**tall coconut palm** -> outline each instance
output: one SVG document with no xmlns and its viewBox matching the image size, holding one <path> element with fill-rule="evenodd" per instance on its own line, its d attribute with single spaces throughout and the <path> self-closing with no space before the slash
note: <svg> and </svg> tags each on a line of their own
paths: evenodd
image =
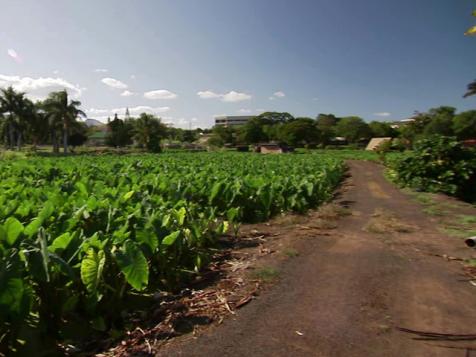
<svg viewBox="0 0 476 357">
<path fill-rule="evenodd" d="M 1 89 L 0 94 L 0 111 L 3 115 L 5 119 L 6 130 L 8 131 L 8 143 L 7 147 L 10 148 L 14 147 L 16 138 L 17 149 L 21 149 L 23 135 L 28 125 L 27 119 L 28 101 L 23 92 L 18 92 L 11 86 L 5 89 Z"/>
<path fill-rule="evenodd" d="M 28 126 L 27 133 L 30 140 L 33 146 L 33 150 L 36 150 L 36 148 L 41 139 L 46 138 L 49 132 L 49 127 L 45 112 L 42 107 L 44 103 L 40 102 L 33 103 L 32 101 L 28 100 L 26 103 L 25 111 L 25 115 L 28 121 Z"/>
<path fill-rule="evenodd" d="M 86 115 L 83 111 L 79 109 L 81 102 L 76 100 L 69 100 L 67 90 L 62 90 L 64 91 L 52 92 L 45 101 L 43 106 L 52 128 L 55 131 L 61 125 L 63 138 L 63 146 L 64 154 L 68 154 L 68 137 L 71 129 L 74 123 L 79 116 L 85 117 Z M 53 140 L 54 142 L 56 138 L 54 133 Z"/>
<path fill-rule="evenodd" d="M 476 80 L 475 80 L 469 84 L 468 83 L 467 92 L 464 96 L 464 98 L 474 95 L 476 95 Z"/>
</svg>

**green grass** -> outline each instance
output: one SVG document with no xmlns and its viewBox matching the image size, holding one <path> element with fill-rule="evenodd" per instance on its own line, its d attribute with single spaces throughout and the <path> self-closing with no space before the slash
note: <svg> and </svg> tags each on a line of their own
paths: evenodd
<svg viewBox="0 0 476 357">
<path fill-rule="evenodd" d="M 452 226 L 454 227 L 439 227 L 439 230 L 443 233 L 449 236 L 457 238 L 465 238 L 469 237 L 474 236 L 476 235 L 476 229 L 471 229 L 469 230 L 465 228 L 461 227 L 456 227 Z"/>
<path fill-rule="evenodd" d="M 279 271 L 276 269 L 272 267 L 262 267 L 255 270 L 252 274 L 252 278 L 260 280 L 266 283 L 269 283 L 275 281 L 279 276 Z"/>
<path fill-rule="evenodd" d="M 432 206 L 425 207 L 423 210 L 423 212 L 429 215 L 436 216 L 444 216 L 449 214 L 449 212 L 441 209 L 441 207 L 436 205 L 430 205 Z"/>
<path fill-rule="evenodd" d="M 287 257 L 292 258 L 299 256 L 299 252 L 296 250 L 291 248 L 289 249 L 288 249 L 283 252 Z"/>
<path fill-rule="evenodd" d="M 465 225 L 472 224 L 476 224 L 476 216 L 470 215 L 459 215 L 458 218 L 458 222 Z"/>
</svg>

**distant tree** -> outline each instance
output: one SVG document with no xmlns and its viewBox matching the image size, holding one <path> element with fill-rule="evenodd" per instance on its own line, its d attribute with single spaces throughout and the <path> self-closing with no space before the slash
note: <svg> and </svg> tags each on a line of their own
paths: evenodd
<svg viewBox="0 0 476 357">
<path fill-rule="evenodd" d="M 263 124 L 267 124 L 282 123 L 290 121 L 294 119 L 294 117 L 290 114 L 286 112 L 264 112 L 256 117 L 262 120 L 263 120 Z"/>
<path fill-rule="evenodd" d="M 4 118 L 4 127 L 6 131 L 6 143 L 8 148 L 12 148 L 16 145 L 19 151 L 21 149 L 23 136 L 24 136 L 28 123 L 27 122 L 28 112 L 31 108 L 30 101 L 25 97 L 25 93 L 21 92 L 18 92 L 11 86 L 5 89 L 1 89 L 0 94 L 0 113 L 2 113 Z"/>
<path fill-rule="evenodd" d="M 339 119 L 335 115 L 331 114 L 319 114 L 316 119 L 317 123 L 317 128 L 320 134 L 319 140 L 321 144 L 325 145 L 329 144 L 332 138 L 336 136 L 336 125 Z"/>
<path fill-rule="evenodd" d="M 355 143 L 362 139 L 368 139 L 371 135 L 371 131 L 369 126 L 362 118 L 354 116 L 342 118 L 337 124 L 336 129 L 338 135 L 346 138 L 349 143 Z"/>
<path fill-rule="evenodd" d="M 476 110 L 472 110 L 470 111 L 462 112 L 454 117 L 453 122 L 453 128 L 454 132 L 460 140 L 468 139 L 472 139 L 476 138 Z"/>
<path fill-rule="evenodd" d="M 470 96 L 476 95 L 476 80 L 474 80 L 474 81 L 469 84 L 468 84 L 467 88 L 467 92 L 465 93 L 464 98 L 466 98 Z"/>
<path fill-rule="evenodd" d="M 43 106 L 46 112 L 46 116 L 51 119 L 52 127 L 57 127 L 61 125 L 63 137 L 63 146 L 64 154 L 68 154 L 68 139 L 75 122 L 79 116 L 87 117 L 83 111 L 79 109 L 81 102 L 76 100 L 69 100 L 68 94 L 66 90 L 61 91 L 50 93 Z"/>
<path fill-rule="evenodd" d="M 142 113 L 139 117 L 135 122 L 134 132 L 135 132 L 134 137 L 139 146 L 145 148 L 151 152 L 161 152 L 161 147 L 160 145 L 161 139 L 165 137 L 167 131 L 167 127 L 161 122 L 161 120 L 153 115 L 145 113 Z"/>
<path fill-rule="evenodd" d="M 109 130 L 106 137 L 106 145 L 113 147 L 123 147 L 132 144 L 133 128 L 133 119 L 128 119 L 122 120 L 118 118 L 117 113 L 113 120 L 108 122 L 107 126 Z"/>
<path fill-rule="evenodd" d="M 448 106 L 440 106 L 442 107 L 434 108 L 430 109 L 428 113 L 430 120 L 428 124 L 424 127 L 424 134 L 427 136 L 434 135 L 453 136 L 453 131 L 452 127 L 454 115 L 455 117 L 456 108 Z"/>
<path fill-rule="evenodd" d="M 229 126 L 215 125 L 212 130 L 212 138 L 210 139 L 213 139 L 211 145 L 220 147 L 224 145 L 225 144 L 235 144 L 236 140 L 236 131 L 233 127 Z"/>
<path fill-rule="evenodd" d="M 28 138 L 32 144 L 33 150 L 36 150 L 37 145 L 42 141 L 46 141 L 49 134 L 49 130 L 48 123 L 45 112 L 42 108 L 43 102 L 38 102 L 34 103 L 30 101 L 26 102 L 27 108 L 26 113 L 27 117 L 28 125 L 26 132 Z"/>
<path fill-rule="evenodd" d="M 75 122 L 72 128 L 72 134 L 68 137 L 68 142 L 73 148 L 84 145 L 88 139 L 88 134 L 89 130 L 87 126 L 84 122 L 80 122 L 79 121 Z"/>
<path fill-rule="evenodd" d="M 303 146 L 307 144 L 316 144 L 319 139 L 319 131 L 317 128 L 315 120 L 308 118 L 296 118 L 296 119 L 286 123 L 282 125 L 280 132 L 280 137 L 282 141 L 289 145 L 294 146 Z"/>
<path fill-rule="evenodd" d="M 264 119 L 258 116 L 251 119 L 244 125 L 239 128 L 239 142 L 249 144 L 254 144 L 268 141 L 268 138 L 264 130 L 264 125 L 269 123 L 269 119 Z"/>
<path fill-rule="evenodd" d="M 396 130 L 392 128 L 390 123 L 377 121 L 372 121 L 369 125 L 373 137 L 394 137 L 398 136 Z"/>
<path fill-rule="evenodd" d="M 197 140 L 198 134 L 195 130 L 183 130 L 182 141 L 187 143 L 191 143 Z"/>
</svg>

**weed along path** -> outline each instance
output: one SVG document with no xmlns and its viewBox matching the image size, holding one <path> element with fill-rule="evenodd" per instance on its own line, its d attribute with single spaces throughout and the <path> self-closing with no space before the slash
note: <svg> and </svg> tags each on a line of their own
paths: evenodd
<svg viewBox="0 0 476 357">
<path fill-rule="evenodd" d="M 292 241 L 294 251 L 299 252 L 278 266 L 278 280 L 256 299 L 219 325 L 210 327 L 198 336 L 176 341 L 159 349 L 158 356 L 432 356 L 476 356 L 476 289 L 463 274 L 462 262 L 452 257 L 470 258 L 473 251 L 465 247 L 461 239 L 451 238 L 439 232 L 432 217 L 424 213 L 420 204 L 385 180 L 380 166 L 371 162 L 349 161 L 350 176 L 337 199 L 338 204 L 348 208 L 351 214 L 340 218 L 333 230 L 306 221 L 305 234 L 298 234 Z"/>
</svg>

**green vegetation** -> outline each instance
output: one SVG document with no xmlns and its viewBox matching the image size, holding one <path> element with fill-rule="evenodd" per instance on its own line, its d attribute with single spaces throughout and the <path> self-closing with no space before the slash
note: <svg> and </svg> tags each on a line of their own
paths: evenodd
<svg viewBox="0 0 476 357">
<path fill-rule="evenodd" d="M 279 271 L 276 269 L 272 267 L 264 267 L 260 268 L 256 269 L 258 270 L 253 271 L 252 275 L 254 279 L 260 280 L 266 283 L 270 283 L 276 280 L 279 276 Z"/>
<path fill-rule="evenodd" d="M 234 153 L 202 154 L 178 154 L 115 156 L 83 156 L 5 160 L 0 163 L 0 309 L 2 346 L 11 349 L 19 347 L 18 340 L 30 341 L 28 329 L 39 332 L 44 339 L 67 340 L 76 336 L 78 329 L 84 331 L 86 325 L 101 332 L 122 327 L 124 317 L 133 308 L 138 297 L 146 299 L 159 290 L 175 290 L 207 264 L 216 247 L 216 238 L 241 222 L 262 221 L 283 211 L 303 212 L 331 198 L 334 189 L 342 177 L 345 168 L 340 160 L 313 154 L 269 156 Z M 263 277 L 276 276 L 265 273 Z"/>
<path fill-rule="evenodd" d="M 465 148 L 455 138 L 439 136 L 434 136 L 418 141 L 413 152 L 391 158 L 388 162 L 390 169 L 390 177 L 396 182 L 404 186 L 410 187 L 418 190 L 432 192 L 440 192 L 456 196 L 469 201 L 474 201 L 476 198 L 476 187 L 473 182 L 476 182 L 476 150 Z"/>
<path fill-rule="evenodd" d="M 288 249 L 287 249 L 283 252 L 287 257 L 292 258 L 299 256 L 299 252 L 296 249 L 290 248 Z"/>
</svg>

